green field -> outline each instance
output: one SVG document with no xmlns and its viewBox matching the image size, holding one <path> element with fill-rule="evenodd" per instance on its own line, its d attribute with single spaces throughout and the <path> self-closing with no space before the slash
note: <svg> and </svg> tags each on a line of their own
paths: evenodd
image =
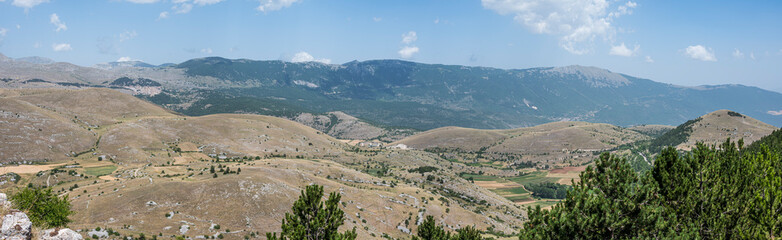
<svg viewBox="0 0 782 240">
<path fill-rule="evenodd" d="M 90 175 L 97 176 L 101 176 L 108 175 L 115 171 L 117 167 L 113 165 L 112 165 L 107 166 L 93 167 L 84 168 L 85 172 L 85 174 Z"/>
<path fill-rule="evenodd" d="M 545 200 L 541 200 L 526 204 L 523 205 L 526 206 L 530 206 L 534 208 L 536 206 L 540 206 L 541 208 L 550 207 L 560 202 L 558 200 L 544 199 Z"/>
<path fill-rule="evenodd" d="M 507 199 L 513 202 L 519 202 L 533 200 L 533 198 L 528 194 L 523 194 L 525 195 L 507 196 L 503 196 Z"/>
<path fill-rule="evenodd" d="M 517 188 L 505 188 L 489 189 L 489 190 L 498 194 L 499 195 L 505 195 L 518 194 L 522 194 L 529 193 L 529 191 L 528 191 L 523 188 L 519 187 Z"/>
<path fill-rule="evenodd" d="M 525 175 L 516 177 L 509 178 L 508 180 L 515 182 L 519 184 L 524 185 L 535 183 L 550 182 L 557 182 L 560 178 L 548 177 L 545 176 L 549 173 L 548 172 L 542 171 L 536 171 Z"/>
</svg>

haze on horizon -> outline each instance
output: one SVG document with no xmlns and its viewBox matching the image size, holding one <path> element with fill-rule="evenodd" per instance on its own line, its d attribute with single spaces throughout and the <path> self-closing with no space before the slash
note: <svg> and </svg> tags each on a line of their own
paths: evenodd
<svg viewBox="0 0 782 240">
<path fill-rule="evenodd" d="M 523 68 L 574 65 L 594 66 L 630 75 L 678 85 L 743 84 L 781 92 L 782 58 L 782 19 L 780 2 L 604 0 L 586 1 L 477 0 L 463 1 L 347 1 L 279 0 L 244 1 L 228 0 L 115 0 L 93 1 L 31 0 L 0 0 L 0 53 L 14 58 L 40 56 L 86 66 L 104 62 L 138 60 L 154 64 L 177 63 L 193 58 L 215 56 L 264 60 L 307 61 L 342 63 L 354 60 L 402 59 L 416 62 L 509 68 Z"/>
</svg>

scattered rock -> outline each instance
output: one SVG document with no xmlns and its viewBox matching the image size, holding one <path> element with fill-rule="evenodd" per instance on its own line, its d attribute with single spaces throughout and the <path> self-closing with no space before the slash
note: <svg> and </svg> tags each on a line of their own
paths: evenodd
<svg viewBox="0 0 782 240">
<path fill-rule="evenodd" d="M 84 238 L 80 234 L 70 229 L 66 228 L 61 229 L 59 228 L 53 228 L 55 229 L 50 229 L 42 231 L 38 239 L 41 240 L 81 240 Z"/>
<path fill-rule="evenodd" d="M 18 240 L 27 239 L 31 239 L 31 231 L 32 223 L 29 218 L 24 212 L 15 211 L 8 214 L 3 217 L 2 226 L 0 229 L 0 239 L 6 239 L 10 240 L 14 239 Z"/>
<path fill-rule="evenodd" d="M 401 224 L 397 226 L 397 229 L 404 233 L 409 234 L 411 233 L 410 229 L 406 228 L 408 227 L 402 226 Z"/>
<path fill-rule="evenodd" d="M 187 233 L 190 227 L 189 225 L 182 225 L 180 228 L 179 232 L 184 235 L 185 234 Z"/>
<path fill-rule="evenodd" d="M 87 234 L 88 237 L 90 237 L 94 236 L 100 238 L 108 238 L 109 236 L 108 231 L 104 229 L 99 230 L 101 231 L 93 230 L 89 231 Z"/>
</svg>

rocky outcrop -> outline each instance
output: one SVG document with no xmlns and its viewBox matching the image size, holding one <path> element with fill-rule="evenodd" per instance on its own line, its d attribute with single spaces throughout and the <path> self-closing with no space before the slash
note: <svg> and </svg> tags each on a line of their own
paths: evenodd
<svg viewBox="0 0 782 240">
<path fill-rule="evenodd" d="M 31 233 L 32 223 L 29 218 L 25 213 L 13 210 L 8 214 L 3 217 L 2 226 L 0 229 L 0 239 L 14 240 L 18 240 L 31 239 L 32 235 Z"/>
<path fill-rule="evenodd" d="M 83 239 L 82 235 L 70 229 L 66 228 L 61 229 L 57 228 L 53 229 L 43 230 L 38 238 L 40 240 L 81 240 Z"/>
<path fill-rule="evenodd" d="M 32 223 L 29 217 L 23 212 L 11 208 L 11 203 L 8 199 L 6 194 L 0 192 L 0 209 L 7 213 L 2 219 L 2 224 L 0 227 L 0 239 L 5 240 L 28 240 L 32 239 Z M 37 239 L 44 240 L 82 240 L 83 238 L 79 233 L 67 228 L 55 228 L 41 231 Z"/>
</svg>

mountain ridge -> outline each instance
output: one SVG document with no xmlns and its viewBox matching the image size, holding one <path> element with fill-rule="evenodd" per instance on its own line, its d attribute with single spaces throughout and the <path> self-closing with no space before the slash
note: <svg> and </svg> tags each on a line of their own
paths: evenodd
<svg viewBox="0 0 782 240">
<path fill-rule="evenodd" d="M 274 60 L 227 59 L 219 56 L 193 59 L 165 67 L 125 67 L 108 70 L 70 65 L 31 65 L 26 63 L 4 62 L 0 65 L 0 85 L 14 88 L 59 86 L 37 82 L 24 82 L 30 79 L 40 79 L 51 82 L 70 82 L 88 86 L 105 86 L 119 78 L 148 79 L 161 85 L 154 89 L 134 87 L 128 89 L 146 99 L 175 111 L 191 115 L 222 113 L 254 113 L 281 116 L 291 119 L 302 113 L 322 114 L 338 111 L 379 125 L 424 130 L 447 126 L 457 126 L 486 129 L 503 129 L 533 126 L 549 122 L 564 121 L 602 122 L 625 127 L 648 124 L 674 125 L 718 109 L 728 109 L 749 114 L 777 126 L 782 126 L 782 116 L 771 114 L 782 109 L 782 94 L 745 85 L 722 85 L 686 87 L 639 78 L 595 67 L 581 66 L 547 67 L 524 69 L 506 69 L 437 64 L 426 64 L 400 60 L 379 60 L 353 61 L 342 64 L 327 64 L 316 62 L 296 63 Z M 290 109 L 281 112 L 272 109 Z"/>
</svg>

